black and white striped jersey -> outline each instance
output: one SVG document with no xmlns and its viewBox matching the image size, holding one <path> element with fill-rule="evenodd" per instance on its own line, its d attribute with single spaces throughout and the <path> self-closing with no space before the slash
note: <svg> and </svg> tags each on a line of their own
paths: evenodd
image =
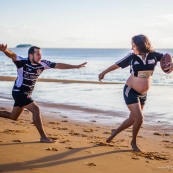
<svg viewBox="0 0 173 173">
<path fill-rule="evenodd" d="M 133 53 L 128 54 L 127 56 L 115 63 L 119 66 L 119 67 L 124 68 L 128 66 L 130 66 L 130 74 L 131 72 L 134 76 L 138 76 L 138 72 L 141 71 L 154 71 L 155 67 L 156 66 L 158 61 L 160 61 L 164 54 L 162 53 L 154 52 L 152 52 L 147 54 L 145 59 L 144 61 L 140 55 L 137 55 Z"/>
<path fill-rule="evenodd" d="M 53 68 L 56 66 L 56 63 L 45 60 L 41 60 L 41 62 L 35 65 L 31 64 L 31 60 L 30 62 L 29 58 L 23 58 L 19 56 L 18 55 L 16 61 L 13 61 L 17 68 L 17 78 L 14 85 L 13 90 L 14 91 L 19 91 L 29 93 L 27 94 L 31 95 L 35 85 L 36 81 L 39 76 L 43 71 L 44 70 L 48 69 Z"/>
</svg>

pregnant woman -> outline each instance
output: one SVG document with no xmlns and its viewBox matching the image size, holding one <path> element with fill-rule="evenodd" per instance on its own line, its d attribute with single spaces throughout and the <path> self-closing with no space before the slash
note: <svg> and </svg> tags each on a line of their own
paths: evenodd
<svg viewBox="0 0 173 173">
<path fill-rule="evenodd" d="M 144 35 L 137 35 L 132 38 L 132 43 L 131 41 L 133 53 L 128 54 L 128 55 L 111 66 L 99 74 L 99 80 L 101 81 L 107 73 L 108 73 L 119 68 L 119 67 L 124 68 L 130 66 L 130 77 L 128 78 L 124 87 L 124 92 L 123 92 L 126 105 L 130 111 L 130 114 L 128 118 L 116 129 L 112 129 L 112 132 L 110 136 L 106 141 L 109 143 L 115 136 L 125 129 L 133 125 L 132 132 L 132 138 L 131 145 L 133 150 L 139 152 L 141 151 L 137 144 L 136 138 L 139 131 L 143 122 L 143 110 L 147 97 L 147 92 L 149 89 L 151 84 L 151 80 L 155 67 L 155 65 L 156 67 L 158 60 L 159 62 L 164 55 L 165 54 L 156 52 L 152 49 L 149 39 Z"/>
</svg>

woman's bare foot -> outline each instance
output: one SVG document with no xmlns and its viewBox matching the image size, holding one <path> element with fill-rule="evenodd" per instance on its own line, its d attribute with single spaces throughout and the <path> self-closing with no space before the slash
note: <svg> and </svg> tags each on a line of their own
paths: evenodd
<svg viewBox="0 0 173 173">
<path fill-rule="evenodd" d="M 108 138 L 107 138 L 106 142 L 109 143 L 111 142 L 113 138 L 117 135 L 116 130 L 117 129 L 112 129 L 111 132 L 111 136 Z"/>
<path fill-rule="evenodd" d="M 136 142 L 131 141 L 133 142 L 131 142 L 131 146 L 133 150 L 133 151 L 138 152 L 142 152 L 138 146 L 137 146 Z"/>
<path fill-rule="evenodd" d="M 50 138 L 41 138 L 40 141 L 42 143 L 55 143 L 57 141 Z"/>
</svg>

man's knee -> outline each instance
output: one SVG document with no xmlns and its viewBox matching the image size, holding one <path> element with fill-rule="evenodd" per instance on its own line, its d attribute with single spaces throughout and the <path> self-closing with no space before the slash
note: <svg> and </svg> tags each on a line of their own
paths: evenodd
<svg viewBox="0 0 173 173">
<path fill-rule="evenodd" d="M 18 119 L 18 117 L 13 117 L 9 118 L 15 121 L 19 120 Z"/>
<path fill-rule="evenodd" d="M 39 115 L 40 114 L 40 110 L 38 106 L 36 104 L 31 111 L 33 115 Z"/>
<path fill-rule="evenodd" d="M 10 119 L 15 120 L 13 121 L 17 121 L 19 116 L 20 115 L 10 114 Z"/>
</svg>

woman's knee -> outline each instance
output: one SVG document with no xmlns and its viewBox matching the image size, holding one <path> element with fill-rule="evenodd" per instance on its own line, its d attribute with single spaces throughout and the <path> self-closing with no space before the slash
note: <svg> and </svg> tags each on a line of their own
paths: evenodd
<svg viewBox="0 0 173 173">
<path fill-rule="evenodd" d="M 129 120 L 132 124 L 133 123 L 135 122 L 135 118 L 133 116 L 129 116 Z"/>
<path fill-rule="evenodd" d="M 139 115 L 135 117 L 135 122 L 142 123 L 143 123 L 144 119 L 143 115 Z"/>
</svg>

